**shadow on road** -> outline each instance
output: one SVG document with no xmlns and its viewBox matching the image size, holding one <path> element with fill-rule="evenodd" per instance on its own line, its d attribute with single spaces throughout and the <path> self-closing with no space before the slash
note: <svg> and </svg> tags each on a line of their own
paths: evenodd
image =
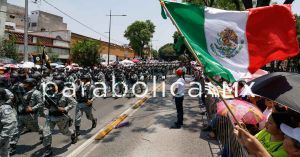
<svg viewBox="0 0 300 157">
<path fill-rule="evenodd" d="M 24 154 L 33 150 L 40 145 L 42 145 L 42 142 L 39 142 L 33 145 L 17 145 L 16 148 L 17 151 L 16 154 Z"/>
<path fill-rule="evenodd" d="M 110 135 L 106 137 L 100 142 L 104 143 L 107 143 L 112 142 L 119 136 L 121 135 L 121 130 L 117 130 L 109 134 Z"/>
</svg>

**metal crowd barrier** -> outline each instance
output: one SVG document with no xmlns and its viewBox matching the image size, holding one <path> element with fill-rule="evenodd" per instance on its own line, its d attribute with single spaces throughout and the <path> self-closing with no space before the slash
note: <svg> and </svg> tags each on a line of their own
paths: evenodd
<svg viewBox="0 0 300 157">
<path fill-rule="evenodd" d="M 211 120 L 216 117 L 214 125 L 214 130 L 216 134 L 217 139 L 221 145 L 223 149 L 222 151 L 222 155 L 228 157 L 247 157 L 248 155 L 247 151 L 244 149 L 238 141 L 236 136 L 234 134 L 234 125 L 230 119 L 230 116 L 216 116 L 217 110 L 217 105 L 216 105 L 219 100 L 218 98 L 214 98 L 209 95 L 207 95 L 206 100 L 205 98 L 206 104 L 207 114 L 208 120 Z"/>
</svg>

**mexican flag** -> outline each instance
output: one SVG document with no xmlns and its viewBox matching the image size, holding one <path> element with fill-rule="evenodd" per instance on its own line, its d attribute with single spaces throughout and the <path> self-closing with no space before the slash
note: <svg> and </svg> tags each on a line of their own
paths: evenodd
<svg viewBox="0 0 300 157">
<path fill-rule="evenodd" d="M 299 53 L 299 48 L 296 33 L 296 21 L 294 15 L 292 14 L 290 5 L 274 5 L 265 7 L 255 8 L 245 11 L 227 11 L 213 8 L 197 6 L 190 4 L 163 1 L 161 4 L 164 6 L 166 12 L 173 18 L 175 23 L 200 60 L 204 67 L 206 75 L 212 77 L 217 75 L 231 82 L 237 81 L 249 72 L 253 73 L 268 63 L 275 60 L 283 60 L 296 55 Z"/>
</svg>

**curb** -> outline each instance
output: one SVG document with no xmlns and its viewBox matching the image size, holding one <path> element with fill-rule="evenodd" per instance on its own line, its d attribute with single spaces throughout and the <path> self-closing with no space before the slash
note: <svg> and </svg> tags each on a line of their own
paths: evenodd
<svg viewBox="0 0 300 157">
<path fill-rule="evenodd" d="M 128 115 L 141 106 L 150 98 L 149 93 L 148 95 L 142 98 L 135 103 L 132 107 L 128 109 L 124 112 L 114 121 L 104 127 L 104 129 L 100 130 L 97 134 L 95 138 L 95 140 L 100 140 L 104 138 L 107 135 L 119 124 L 128 117 Z M 162 85 L 161 84 L 156 87 L 156 91 L 161 88 Z M 154 91 L 152 90 L 150 93 L 151 93 Z"/>
</svg>

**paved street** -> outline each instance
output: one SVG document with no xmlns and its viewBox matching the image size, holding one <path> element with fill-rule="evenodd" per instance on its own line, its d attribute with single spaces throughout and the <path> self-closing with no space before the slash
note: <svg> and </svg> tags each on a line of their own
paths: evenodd
<svg viewBox="0 0 300 157">
<path fill-rule="evenodd" d="M 85 149 L 80 150 L 78 156 L 92 157 L 96 156 L 113 157 L 125 156 L 132 157 L 147 156 L 151 157 L 164 156 L 186 156 L 190 157 L 202 155 L 205 156 L 215 156 L 219 149 L 217 145 L 202 139 L 204 136 L 201 132 L 201 126 L 204 120 L 203 116 L 199 115 L 200 110 L 197 98 L 186 97 L 184 101 L 184 106 L 185 116 L 183 128 L 178 130 L 170 129 L 170 127 L 176 119 L 176 109 L 170 91 L 170 84 L 175 78 L 173 77 L 166 82 L 166 97 L 162 98 L 160 89 L 157 93 L 158 97 L 149 99 L 138 109 L 122 122 L 129 122 L 130 125 L 114 130 L 102 140 L 98 141 L 94 141 Z M 53 149 L 56 156 L 66 156 L 78 148 L 89 139 L 127 109 L 139 99 L 137 98 L 130 99 L 124 98 L 117 99 L 111 98 L 104 99 L 100 98 L 94 102 L 95 111 L 94 112 L 98 119 L 98 125 L 96 129 L 91 130 L 91 122 L 87 121 L 85 117 L 82 122 L 82 135 L 79 141 L 76 145 L 71 145 L 69 137 L 64 136 L 56 131 L 53 137 Z M 39 137 L 38 133 L 27 133 L 21 137 L 20 141 L 17 147 L 17 157 L 26 156 L 41 156 L 43 152 L 43 147 L 39 142 Z M 74 117 L 74 108 L 71 113 Z M 211 153 L 213 149 L 215 154 Z"/>
<path fill-rule="evenodd" d="M 199 115 L 200 110 L 197 98 L 186 97 L 184 101 L 184 105 L 185 119 L 183 128 L 178 130 L 170 129 L 170 127 L 176 120 L 176 109 L 171 95 L 168 89 L 170 89 L 169 83 L 165 86 L 167 90 L 166 94 L 166 98 L 159 97 L 155 98 L 151 98 L 136 112 L 124 121 L 129 121 L 130 125 L 122 128 L 116 129 L 113 131 L 101 141 L 96 141 L 79 155 L 77 156 L 92 157 L 96 157 L 100 156 L 107 157 L 154 157 L 158 157 L 175 156 L 182 157 L 217 156 L 217 152 L 219 152 L 219 147 L 213 143 L 202 139 L 205 135 L 201 131 L 202 122 L 204 121 L 203 116 Z M 158 97 L 162 94 L 158 92 Z"/>
<path fill-rule="evenodd" d="M 70 145 L 71 141 L 70 138 L 59 133 L 57 133 L 58 130 L 56 126 L 56 132 L 53 137 L 53 148 L 55 156 L 65 156 L 61 154 L 74 150 L 78 146 L 79 146 L 84 142 L 107 124 L 112 121 L 115 117 L 119 116 L 123 111 L 130 107 L 133 103 L 137 101 L 137 98 L 130 98 L 132 99 L 122 98 L 117 99 L 111 98 L 104 99 L 102 98 L 97 98 L 94 103 L 94 107 L 97 111 L 93 111 L 95 116 L 98 118 L 98 125 L 96 129 L 91 130 L 91 121 L 88 121 L 85 116 L 83 116 L 81 129 L 83 134 L 79 137 L 79 142 L 75 145 Z M 42 155 L 43 151 L 43 145 L 39 143 L 39 133 L 28 133 L 21 136 L 19 143 L 17 147 L 17 152 L 16 157 L 33 156 L 37 157 Z M 74 117 L 75 109 L 70 111 L 72 117 Z M 43 120 L 41 120 L 41 124 L 45 124 Z"/>
</svg>

